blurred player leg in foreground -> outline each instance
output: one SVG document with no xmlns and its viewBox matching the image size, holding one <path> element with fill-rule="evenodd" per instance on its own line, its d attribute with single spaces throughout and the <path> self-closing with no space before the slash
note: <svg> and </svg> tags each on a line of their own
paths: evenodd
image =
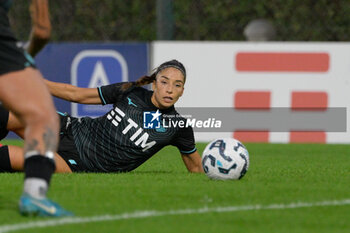
<svg viewBox="0 0 350 233">
<path fill-rule="evenodd" d="M 47 199 L 46 195 L 55 166 L 53 158 L 57 148 L 58 136 L 58 120 L 53 103 L 52 98 L 44 82 L 41 74 L 35 67 L 35 63 L 31 56 L 21 49 L 17 47 L 17 41 L 10 28 L 7 14 L 11 1 L 8 0 L 4 1 L 0 1 L 0 66 L 0 99 L 3 105 L 14 113 L 25 126 L 25 145 L 24 154 L 25 160 L 24 169 L 25 173 L 24 188 L 23 194 L 19 203 L 20 212 L 24 215 L 59 216 L 71 215 L 71 213 L 66 211 L 55 203 Z M 29 47 L 33 53 L 38 52 L 43 46 L 37 43 L 35 29 L 36 25 L 40 25 L 40 12 L 45 11 L 48 19 L 48 9 L 47 0 L 33 0 L 31 4 L 33 23 L 33 28 L 31 39 L 35 45 L 30 45 Z M 36 42 L 39 48 L 35 46 Z"/>
</svg>

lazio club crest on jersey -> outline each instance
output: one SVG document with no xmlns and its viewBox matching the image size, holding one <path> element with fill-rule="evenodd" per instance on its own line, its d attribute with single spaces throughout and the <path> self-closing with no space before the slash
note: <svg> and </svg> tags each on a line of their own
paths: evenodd
<svg viewBox="0 0 350 233">
<path fill-rule="evenodd" d="M 143 128 L 146 129 L 160 129 L 161 127 L 161 123 L 160 116 L 163 114 L 161 114 L 158 109 L 157 111 L 147 111 L 143 113 Z"/>
</svg>

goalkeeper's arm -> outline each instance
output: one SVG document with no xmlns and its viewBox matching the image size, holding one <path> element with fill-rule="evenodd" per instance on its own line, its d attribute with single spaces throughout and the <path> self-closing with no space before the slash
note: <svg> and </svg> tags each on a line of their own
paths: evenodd
<svg viewBox="0 0 350 233">
<path fill-rule="evenodd" d="M 49 11 L 48 0 L 32 0 L 29 8 L 32 22 L 32 28 L 29 40 L 29 44 L 27 50 L 30 55 L 34 57 L 46 44 L 49 40 L 51 35 L 51 27 Z"/>
</svg>

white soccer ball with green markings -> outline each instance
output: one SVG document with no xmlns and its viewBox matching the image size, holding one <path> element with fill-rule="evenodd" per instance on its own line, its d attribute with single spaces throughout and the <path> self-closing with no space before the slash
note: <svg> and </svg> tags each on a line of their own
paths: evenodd
<svg viewBox="0 0 350 233">
<path fill-rule="evenodd" d="M 203 168 L 207 176 L 212 179 L 219 179 L 223 180 L 232 179 L 237 180 L 243 178 L 247 171 L 249 166 L 249 154 L 247 150 L 243 144 L 239 141 L 235 139 L 231 138 L 223 138 L 214 140 L 207 145 L 202 155 L 202 162 Z"/>
</svg>

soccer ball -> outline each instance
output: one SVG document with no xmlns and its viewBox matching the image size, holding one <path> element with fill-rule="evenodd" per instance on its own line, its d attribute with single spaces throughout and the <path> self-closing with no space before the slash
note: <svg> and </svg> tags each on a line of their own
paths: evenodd
<svg viewBox="0 0 350 233">
<path fill-rule="evenodd" d="M 205 172 L 208 177 L 212 179 L 219 179 L 223 180 L 230 179 L 235 179 L 233 180 L 241 179 L 246 173 L 248 169 L 249 165 L 249 155 L 247 150 L 243 144 L 237 140 L 232 138 L 224 138 L 220 139 L 217 139 L 209 143 L 206 147 L 203 153 L 202 158 L 202 165 Z"/>
</svg>

